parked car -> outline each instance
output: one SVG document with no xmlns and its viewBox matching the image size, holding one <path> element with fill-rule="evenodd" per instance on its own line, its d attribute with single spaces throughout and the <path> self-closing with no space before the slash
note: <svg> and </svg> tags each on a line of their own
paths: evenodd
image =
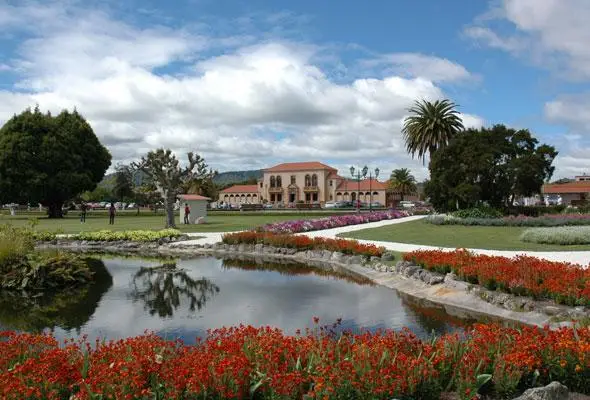
<svg viewBox="0 0 590 400">
<path fill-rule="evenodd" d="M 338 208 L 338 204 L 337 202 L 329 201 L 324 204 L 324 208 Z"/>
<path fill-rule="evenodd" d="M 413 202 L 409 201 L 400 201 L 399 204 L 400 207 L 407 208 L 411 208 L 415 207 L 415 204 Z"/>
<path fill-rule="evenodd" d="M 263 206 L 264 209 L 272 209 L 273 207 L 272 203 L 265 203 Z"/>
<path fill-rule="evenodd" d="M 379 202 L 373 202 L 370 204 L 371 208 L 381 208 L 385 206 Z"/>
</svg>

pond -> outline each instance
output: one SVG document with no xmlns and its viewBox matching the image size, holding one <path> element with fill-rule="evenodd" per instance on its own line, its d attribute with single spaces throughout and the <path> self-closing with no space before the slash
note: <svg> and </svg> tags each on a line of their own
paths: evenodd
<svg viewBox="0 0 590 400">
<path fill-rule="evenodd" d="M 180 338 L 189 343 L 205 335 L 208 329 L 241 324 L 278 327 L 290 334 L 313 325 L 313 317 L 320 317 L 320 324 L 331 324 L 341 318 L 341 328 L 354 330 L 387 328 L 400 329 L 406 326 L 423 338 L 434 332 L 439 334 L 454 331 L 471 322 L 451 316 L 439 309 L 422 306 L 399 295 L 396 291 L 376 285 L 365 278 L 340 270 L 327 270 L 299 264 L 287 264 L 249 260 L 226 260 L 208 257 L 179 260 L 167 260 L 114 257 L 92 258 L 91 263 L 96 273 L 96 282 L 87 288 L 38 297 L 22 297 L 0 292 L 0 330 L 15 330 L 35 332 L 50 330 L 59 338 L 87 335 L 89 339 L 100 338 L 114 339 L 138 335 L 150 330 L 169 339 Z"/>
</svg>

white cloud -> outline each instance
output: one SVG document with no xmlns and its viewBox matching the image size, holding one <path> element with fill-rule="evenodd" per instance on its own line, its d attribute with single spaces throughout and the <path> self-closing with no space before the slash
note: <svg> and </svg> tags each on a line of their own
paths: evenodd
<svg viewBox="0 0 590 400">
<path fill-rule="evenodd" d="M 462 66 L 447 59 L 415 53 L 394 53 L 382 55 L 372 59 L 364 60 L 361 64 L 367 67 L 383 67 L 389 73 L 400 74 L 411 77 L 417 77 L 427 79 L 436 82 L 448 82 L 468 80 L 474 79 L 474 76 Z"/>
<path fill-rule="evenodd" d="M 566 1 L 554 0 L 502 0 L 498 9 L 497 2 L 493 2 L 494 12 L 492 16 L 476 19 L 475 23 L 465 29 L 464 34 L 488 46 L 505 50 L 520 55 L 537 64 L 544 67 L 552 67 L 561 75 L 571 79 L 590 79 L 590 48 L 587 44 L 590 40 L 590 27 L 587 22 L 590 18 L 590 3 L 586 0 L 570 0 Z M 503 34 L 498 33 L 499 29 L 492 30 L 487 24 L 496 20 L 509 24 L 507 29 L 503 29 Z"/>
<path fill-rule="evenodd" d="M 30 26 L 18 49 L 18 59 L 12 61 L 20 72 L 19 88 L 25 90 L 0 92 L 0 120 L 4 120 L 28 106 L 39 104 L 41 108 L 53 111 L 75 107 L 88 118 L 96 133 L 112 152 L 115 163 L 132 161 L 154 147 L 165 146 L 183 154 L 191 149 L 203 154 L 210 165 L 220 170 L 264 167 L 276 162 L 316 159 L 344 165 L 352 162 L 388 166 L 419 165 L 407 156 L 401 139 L 400 128 L 409 106 L 415 99 L 438 99 L 446 96 L 434 82 L 465 79 L 471 76 L 464 68 L 448 60 L 420 55 L 405 54 L 394 56 L 400 66 L 414 72 L 410 78 L 392 74 L 380 79 L 362 77 L 346 83 L 333 81 L 320 62 L 323 48 L 314 45 L 267 39 L 252 45 L 249 37 L 245 46 L 233 47 L 238 42 L 232 36 L 231 47 L 221 50 L 215 46 L 226 46 L 229 42 L 223 37 L 206 37 L 188 30 L 162 27 L 144 29 L 115 20 L 104 12 L 67 8 L 68 12 L 47 8 L 31 9 L 31 3 L 25 7 L 11 9 L 13 18 L 26 18 Z M 477 116 L 465 114 L 465 125 L 480 125 L 483 121 Z M 182 74 L 170 74 L 172 63 L 182 63 Z M 10 21 L 3 26 L 23 26 Z M 416 175 L 425 177 L 421 168 Z"/>
</svg>

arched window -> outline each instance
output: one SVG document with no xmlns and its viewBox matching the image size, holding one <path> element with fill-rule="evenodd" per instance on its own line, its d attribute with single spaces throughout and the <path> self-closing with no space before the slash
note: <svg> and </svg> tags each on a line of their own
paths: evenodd
<svg viewBox="0 0 590 400">
<path fill-rule="evenodd" d="M 341 201 L 343 200 L 342 195 L 342 193 L 341 192 L 337 192 L 336 195 L 336 199 L 337 201 Z"/>
<path fill-rule="evenodd" d="M 311 178 L 309 174 L 308 174 L 306 175 L 305 176 L 305 186 L 307 187 L 311 186 Z"/>
<path fill-rule="evenodd" d="M 316 174 L 313 174 L 311 180 L 311 186 L 318 186 L 318 179 Z"/>
<path fill-rule="evenodd" d="M 270 187 L 273 188 L 276 186 L 276 181 L 275 176 L 271 176 L 270 179 Z"/>
<path fill-rule="evenodd" d="M 377 192 L 373 192 L 373 196 L 377 196 L 380 194 Z"/>
<path fill-rule="evenodd" d="M 344 194 L 344 200 L 347 201 L 349 200 L 349 194 L 350 193 L 346 192 Z"/>
<path fill-rule="evenodd" d="M 277 176 L 276 179 L 276 186 L 278 187 L 282 187 L 282 181 L 281 176 Z"/>
</svg>

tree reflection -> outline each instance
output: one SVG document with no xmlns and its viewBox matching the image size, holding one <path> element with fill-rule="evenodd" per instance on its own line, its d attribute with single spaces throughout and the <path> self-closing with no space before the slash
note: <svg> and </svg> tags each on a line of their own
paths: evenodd
<svg viewBox="0 0 590 400">
<path fill-rule="evenodd" d="M 188 300 L 190 311 L 201 310 L 209 299 L 220 291 L 219 287 L 205 278 L 195 280 L 184 271 L 177 268 L 175 263 L 169 263 L 156 267 L 142 267 L 133 277 L 132 283 L 133 289 L 130 297 L 135 301 L 142 301 L 151 316 L 157 314 L 161 317 L 171 317 L 180 306 L 184 297 Z"/>
<path fill-rule="evenodd" d="M 113 283 L 112 277 L 102 261 L 98 259 L 90 258 L 86 260 L 94 274 L 92 282 L 84 286 L 57 292 L 46 292 L 34 294 L 7 292 L 9 291 L 0 291 L 0 322 L 3 328 L 33 332 L 40 332 L 46 329 L 53 329 L 57 327 L 67 330 L 75 329 L 79 333 L 81 328 L 86 324 L 95 312 L 102 297 L 111 287 Z"/>
</svg>

